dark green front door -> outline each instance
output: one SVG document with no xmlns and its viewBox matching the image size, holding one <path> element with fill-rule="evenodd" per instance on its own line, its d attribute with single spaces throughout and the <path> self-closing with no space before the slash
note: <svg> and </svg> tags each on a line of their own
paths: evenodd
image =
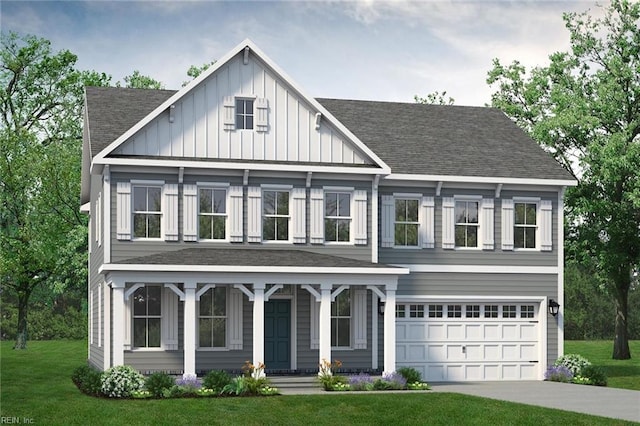
<svg viewBox="0 0 640 426">
<path fill-rule="evenodd" d="M 267 370 L 282 369 L 290 369 L 290 331 L 291 327 L 290 300 L 280 300 L 276 299 L 265 302 L 265 365 Z"/>
</svg>

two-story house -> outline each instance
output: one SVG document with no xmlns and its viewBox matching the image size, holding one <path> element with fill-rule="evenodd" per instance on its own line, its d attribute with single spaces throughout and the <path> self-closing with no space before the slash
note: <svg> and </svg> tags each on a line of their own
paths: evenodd
<svg viewBox="0 0 640 426">
<path fill-rule="evenodd" d="M 83 210 L 90 214 L 89 269 L 89 363 L 101 370 L 125 363 L 145 372 L 200 373 L 213 369 L 237 369 L 247 360 L 266 363 L 267 372 L 317 372 L 320 361 L 340 359 L 346 369 L 395 371 L 400 366 L 416 367 L 428 381 L 541 379 L 546 366 L 563 352 L 562 310 L 555 316 L 548 310 L 563 300 L 563 195 L 565 187 L 575 184 L 570 175 L 497 109 L 311 98 L 253 43 L 247 39 L 180 91 L 86 87 L 82 183 Z"/>
</svg>

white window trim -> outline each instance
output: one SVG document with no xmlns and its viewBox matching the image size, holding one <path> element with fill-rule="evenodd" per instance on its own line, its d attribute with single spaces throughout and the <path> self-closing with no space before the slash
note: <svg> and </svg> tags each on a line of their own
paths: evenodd
<svg viewBox="0 0 640 426">
<path fill-rule="evenodd" d="M 168 350 L 165 346 L 162 321 L 165 311 L 163 294 L 165 290 L 163 286 L 159 284 L 145 284 L 133 291 L 132 291 L 130 296 L 126 302 L 129 304 L 129 315 L 131 319 L 130 326 L 130 347 L 129 351 L 134 352 L 163 352 Z M 153 316 L 150 318 L 158 318 L 160 319 L 160 347 L 138 347 L 134 346 L 134 342 L 135 338 L 134 334 L 135 328 L 135 317 L 133 302 L 133 296 L 137 290 L 141 288 L 145 289 L 152 286 L 160 287 L 160 316 Z M 146 314 L 145 318 L 149 318 L 151 317 Z M 131 290 L 129 287 L 126 292 Z"/>
<path fill-rule="evenodd" d="M 164 189 L 165 181 L 145 180 L 130 180 L 131 188 L 131 193 L 130 195 L 131 199 L 130 203 L 131 207 L 131 241 L 162 241 L 164 238 L 164 211 L 165 206 L 163 202 L 165 187 Z M 135 187 L 159 187 L 161 191 L 160 196 L 160 209 L 159 213 L 152 211 L 141 211 L 137 212 L 135 209 L 134 195 L 135 191 Z M 141 214 L 158 214 L 160 217 L 160 237 L 135 237 L 135 222 L 134 218 L 136 213 Z"/>
<path fill-rule="evenodd" d="M 355 297 L 351 287 L 349 287 L 341 291 L 332 298 L 332 306 L 336 299 L 343 291 L 349 292 L 350 298 L 350 303 L 349 326 L 349 346 L 331 346 L 331 351 L 350 351 L 354 350 L 354 303 Z M 338 316 L 330 315 L 331 321 L 335 318 L 348 318 L 343 316 Z M 332 290 L 332 293 L 336 291 L 337 290 Z"/>
<path fill-rule="evenodd" d="M 354 187 L 334 187 L 328 186 L 323 188 L 323 215 L 322 219 L 323 223 L 324 233 L 323 237 L 324 241 L 324 245 L 330 245 L 345 246 L 354 245 L 355 243 L 353 228 L 354 216 L 353 212 L 355 207 L 354 200 Z M 342 220 L 347 219 L 349 220 L 349 241 L 327 241 L 326 236 L 326 226 L 324 226 L 324 222 L 327 218 L 340 219 Z M 348 194 L 349 196 L 349 216 L 326 216 L 326 197 L 327 193 Z"/>
<path fill-rule="evenodd" d="M 231 350 L 229 346 L 230 328 L 230 295 L 229 286 L 220 286 L 225 288 L 225 320 L 225 345 L 222 347 L 201 347 L 199 340 L 199 325 L 201 316 L 200 313 L 200 297 L 197 298 L 196 303 L 196 323 L 195 327 L 196 339 L 196 351 L 205 352 L 227 352 Z M 217 285 L 211 285 L 208 289 L 203 292 L 200 296 L 210 289 L 216 289 Z M 198 292 L 210 285 L 207 284 L 198 288 Z"/>
<path fill-rule="evenodd" d="M 393 228 L 393 248 L 403 250 L 410 249 L 414 250 L 423 248 L 423 236 L 424 232 L 423 227 L 423 210 L 422 206 L 423 194 L 413 193 L 394 193 L 393 196 L 394 205 Z M 409 246 L 405 245 L 395 245 L 395 226 L 397 222 L 395 212 L 395 204 L 396 200 L 413 200 L 417 201 L 418 216 L 417 220 L 418 230 L 418 238 L 417 245 L 413 245 Z M 409 222 L 401 222 L 404 223 L 411 223 Z"/>
<path fill-rule="evenodd" d="M 230 183 L 216 182 L 196 182 L 197 192 L 197 221 L 196 225 L 197 231 L 197 241 L 208 242 L 230 242 L 230 220 L 229 207 L 231 202 L 229 189 L 230 187 Z M 201 214 L 200 211 L 200 189 L 210 189 L 225 190 L 225 214 L 206 213 L 207 216 L 225 216 L 225 239 L 207 239 L 199 237 L 199 219 Z"/>
<path fill-rule="evenodd" d="M 454 216 L 453 220 L 454 234 L 454 245 L 455 243 L 455 228 L 457 224 L 455 214 L 455 206 L 457 202 L 478 202 L 478 211 L 477 234 L 477 247 L 467 247 L 459 246 L 455 245 L 454 250 L 467 251 L 483 251 L 482 224 L 483 219 L 482 206 L 482 201 L 483 197 L 478 195 L 454 195 Z"/>
<path fill-rule="evenodd" d="M 253 95 L 235 95 L 234 100 L 233 108 L 234 126 L 235 130 L 244 131 L 256 131 L 256 119 L 257 115 L 256 100 L 257 96 Z M 252 101 L 252 111 L 251 115 L 253 124 L 251 128 L 245 128 L 247 127 L 239 128 L 237 125 L 237 120 L 238 112 L 236 107 L 238 101 Z M 247 116 L 245 113 L 245 117 Z"/>
<path fill-rule="evenodd" d="M 264 184 L 260 186 L 261 190 L 261 212 L 260 219 L 263 225 L 264 223 L 264 217 L 271 217 L 280 218 L 285 217 L 287 218 L 288 238 L 287 240 L 270 240 L 264 239 L 264 225 L 261 226 L 262 234 L 261 236 L 263 244 L 275 245 L 288 244 L 292 244 L 293 240 L 292 217 L 291 213 L 292 207 L 292 193 L 293 185 L 278 185 Z M 264 208 L 265 191 L 278 192 L 287 192 L 289 197 L 288 206 L 288 215 L 277 215 L 279 214 L 265 215 Z"/>
<path fill-rule="evenodd" d="M 541 251 L 541 199 L 540 197 L 512 197 L 513 205 L 513 226 L 514 228 L 513 251 L 524 252 L 537 252 Z M 535 247 L 529 248 L 520 247 L 516 247 L 515 240 L 515 230 L 518 225 L 515 223 L 516 205 L 519 203 L 536 204 L 536 225 L 535 236 L 536 242 Z"/>
</svg>

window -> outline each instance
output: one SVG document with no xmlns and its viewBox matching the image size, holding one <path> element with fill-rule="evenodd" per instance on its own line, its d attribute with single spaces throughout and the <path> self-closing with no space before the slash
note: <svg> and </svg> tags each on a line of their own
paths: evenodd
<svg viewBox="0 0 640 426">
<path fill-rule="evenodd" d="M 133 191 L 133 208 L 134 238 L 161 238 L 161 195 L 162 191 L 161 187 L 151 186 L 134 186 Z"/>
<path fill-rule="evenodd" d="M 334 347 L 350 347 L 351 343 L 351 335 L 350 331 L 351 325 L 351 295 L 349 290 L 344 290 L 336 296 L 335 300 L 331 305 L 331 345 Z"/>
<path fill-rule="evenodd" d="M 467 318 L 479 318 L 480 316 L 480 305 L 466 305 L 465 316 Z"/>
<path fill-rule="evenodd" d="M 289 191 L 263 190 L 263 240 L 272 241 L 289 241 Z"/>
<path fill-rule="evenodd" d="M 340 192 L 325 192 L 325 242 L 350 242 L 351 207 L 351 194 Z"/>
<path fill-rule="evenodd" d="M 418 199 L 395 199 L 395 218 L 394 229 L 395 239 L 394 244 L 397 246 L 418 246 L 419 224 L 418 218 L 419 204 Z"/>
<path fill-rule="evenodd" d="M 428 314 L 429 318 L 439 318 L 443 317 L 443 306 L 441 305 L 429 305 L 429 310 Z"/>
<path fill-rule="evenodd" d="M 478 247 L 478 228 L 479 224 L 478 217 L 478 211 L 479 203 L 476 201 L 455 201 L 455 247 Z"/>
<path fill-rule="evenodd" d="M 199 210 L 198 217 L 199 221 L 198 236 L 201 239 L 224 240 L 226 236 L 226 190 L 222 189 L 204 188 L 199 188 Z"/>
<path fill-rule="evenodd" d="M 410 305 L 409 313 L 411 318 L 423 318 L 424 316 L 424 305 Z"/>
<path fill-rule="evenodd" d="M 200 297 L 199 306 L 199 347 L 209 347 L 222 348 L 226 346 L 227 299 L 226 287 L 216 287 L 208 290 Z"/>
<path fill-rule="evenodd" d="M 535 313 L 533 305 L 521 305 L 521 318 L 534 318 L 534 313 Z"/>
<path fill-rule="evenodd" d="M 447 310 L 447 317 L 450 318 L 461 318 L 462 316 L 462 309 L 461 305 L 448 305 Z"/>
<path fill-rule="evenodd" d="M 253 129 L 254 125 L 254 101 L 250 99 L 236 99 L 235 109 L 236 119 L 236 129 Z"/>
<path fill-rule="evenodd" d="M 516 203 L 514 205 L 515 218 L 514 219 L 514 248 L 536 248 L 536 237 L 537 225 L 536 221 L 537 217 L 537 203 Z"/>
<path fill-rule="evenodd" d="M 406 306 L 404 305 L 396 305 L 396 318 L 405 318 L 406 314 Z"/>
<path fill-rule="evenodd" d="M 140 288 L 133 293 L 133 346 L 139 348 L 161 347 L 161 287 L 157 286 L 146 286 Z"/>
<path fill-rule="evenodd" d="M 504 305 L 502 308 L 502 317 L 505 318 L 516 318 L 516 305 Z"/>
<path fill-rule="evenodd" d="M 498 305 L 485 305 L 484 308 L 484 317 L 487 318 L 498 318 Z"/>
</svg>

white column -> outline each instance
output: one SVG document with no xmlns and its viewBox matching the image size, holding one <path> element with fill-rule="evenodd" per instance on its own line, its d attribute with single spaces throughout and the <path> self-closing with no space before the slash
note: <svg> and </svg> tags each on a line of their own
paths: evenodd
<svg viewBox="0 0 640 426">
<path fill-rule="evenodd" d="M 103 300 L 104 306 L 102 312 L 104 318 L 101 325 L 103 328 L 103 337 L 104 341 L 103 348 L 103 370 L 107 370 L 111 365 L 111 290 L 108 285 L 104 285 L 104 288 L 101 288 L 101 291 L 104 291 Z"/>
<path fill-rule="evenodd" d="M 183 377 L 192 376 L 196 374 L 196 358 L 195 354 L 196 344 L 196 297 L 195 295 L 197 284 L 196 282 L 185 282 L 184 285 L 184 346 L 184 368 Z"/>
<path fill-rule="evenodd" d="M 319 314 L 319 364 L 321 364 L 325 361 L 330 363 L 331 361 L 331 291 L 332 287 L 331 283 L 322 283 L 320 287 L 321 291 L 321 296 Z"/>
<path fill-rule="evenodd" d="M 112 341 L 113 353 L 112 366 L 124 365 L 124 337 L 126 320 L 125 322 L 125 300 L 124 296 L 125 290 L 124 283 L 116 283 L 112 283 L 113 295 L 112 301 L 113 309 L 113 332 L 111 341 Z M 105 352 L 109 350 L 109 348 L 105 348 Z"/>
<path fill-rule="evenodd" d="M 253 364 L 257 366 L 264 361 L 264 297 L 265 283 L 254 283 L 253 288 L 254 288 L 253 325 Z"/>
<path fill-rule="evenodd" d="M 385 284 L 386 292 L 386 297 L 384 317 L 384 372 L 390 373 L 396 371 L 396 327 L 395 323 L 396 295 L 397 283 Z"/>
</svg>

